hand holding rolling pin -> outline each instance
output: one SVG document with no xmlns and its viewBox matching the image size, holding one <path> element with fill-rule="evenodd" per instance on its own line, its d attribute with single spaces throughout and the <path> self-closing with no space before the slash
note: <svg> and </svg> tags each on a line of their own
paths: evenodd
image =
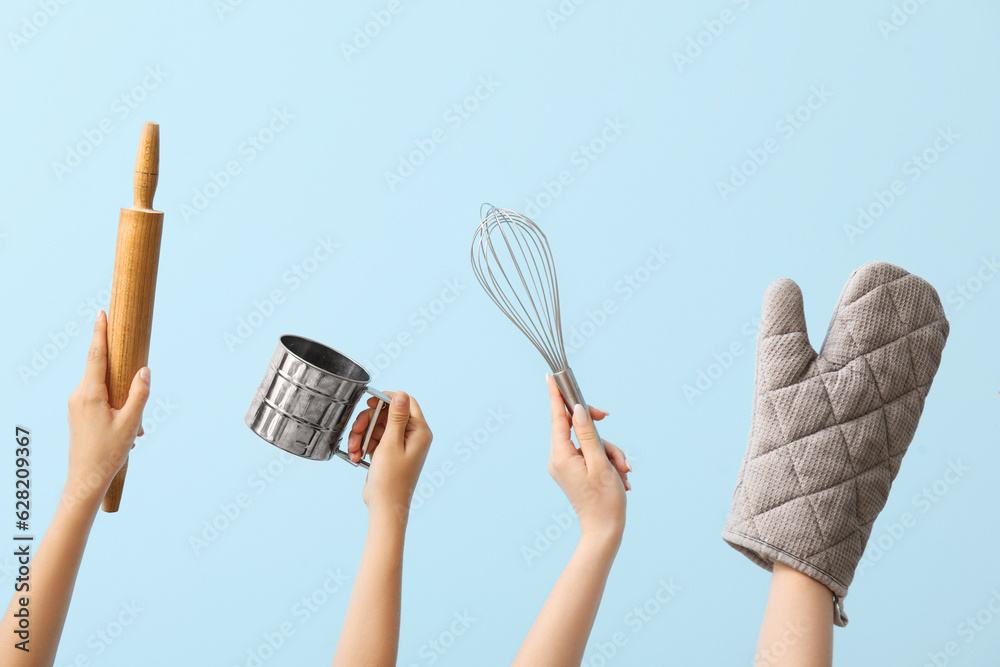
<svg viewBox="0 0 1000 667">
<path fill-rule="evenodd" d="M 68 418 L 70 429 L 69 465 L 64 498 L 88 504 L 95 499 L 103 499 L 116 473 L 126 461 L 130 450 L 135 447 L 135 438 L 142 434 L 142 412 L 149 395 L 150 369 L 144 366 L 137 371 L 131 380 L 126 401 L 121 409 L 111 407 L 106 381 L 108 360 L 107 321 L 105 312 L 99 311 L 84 376 L 69 398 Z"/>
<path fill-rule="evenodd" d="M 131 377 L 126 401 L 121 409 L 111 407 L 106 380 L 108 357 L 108 326 L 105 314 L 102 310 L 97 317 L 83 377 L 68 400 L 69 444 L 69 463 L 66 482 L 54 514 L 43 539 L 30 562 L 30 646 L 22 622 L 26 619 L 15 615 L 23 608 L 18 599 L 25 599 L 26 593 L 16 591 L 0 624 L 0 635 L 10 640 L 0 643 L 0 663 L 6 667 L 33 667 L 53 664 L 67 615 L 81 562 L 94 520 L 110 483 L 124 462 L 141 430 L 142 412 L 149 395 L 150 371 L 144 366 Z M 24 650 L 17 647 L 17 641 L 24 641 Z"/>
</svg>

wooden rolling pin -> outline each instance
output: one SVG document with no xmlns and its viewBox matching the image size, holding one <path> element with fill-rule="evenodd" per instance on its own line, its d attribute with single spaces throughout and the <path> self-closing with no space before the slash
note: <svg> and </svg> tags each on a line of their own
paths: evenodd
<svg viewBox="0 0 1000 667">
<path fill-rule="evenodd" d="M 111 297 L 108 318 L 108 359 L 107 382 L 110 406 L 119 410 L 126 401 L 131 383 L 138 370 L 147 364 L 152 322 L 155 287 L 164 213 L 151 210 L 158 179 L 159 147 L 159 125 L 147 121 L 143 126 L 137 155 L 133 182 L 134 202 L 132 208 L 122 208 L 120 213 Z M 128 459 L 113 479 L 102 503 L 104 512 L 116 512 L 119 507 L 128 464 Z"/>
</svg>

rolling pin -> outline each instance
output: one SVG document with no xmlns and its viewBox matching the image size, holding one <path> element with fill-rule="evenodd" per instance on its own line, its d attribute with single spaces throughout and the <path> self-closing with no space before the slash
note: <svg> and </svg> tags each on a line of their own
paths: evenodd
<svg viewBox="0 0 1000 667">
<path fill-rule="evenodd" d="M 125 404 L 131 383 L 138 370 L 147 364 L 152 322 L 155 287 L 164 214 L 152 209 L 158 178 L 159 148 L 159 125 L 146 121 L 142 129 L 137 155 L 133 183 L 134 200 L 132 208 L 122 208 L 120 213 L 108 323 L 108 363 L 106 380 L 111 408 L 120 409 Z M 128 463 L 128 459 L 112 480 L 101 506 L 105 512 L 116 512 L 120 504 Z"/>
</svg>

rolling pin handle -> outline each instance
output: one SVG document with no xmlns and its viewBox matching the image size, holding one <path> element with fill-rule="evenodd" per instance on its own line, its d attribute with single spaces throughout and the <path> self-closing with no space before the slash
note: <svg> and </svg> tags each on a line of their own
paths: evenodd
<svg viewBox="0 0 1000 667">
<path fill-rule="evenodd" d="M 158 181 L 159 145 L 159 127 L 157 123 L 145 122 L 142 129 L 137 155 L 133 182 L 134 196 L 133 208 L 143 210 L 153 210 L 153 200 Z"/>
</svg>

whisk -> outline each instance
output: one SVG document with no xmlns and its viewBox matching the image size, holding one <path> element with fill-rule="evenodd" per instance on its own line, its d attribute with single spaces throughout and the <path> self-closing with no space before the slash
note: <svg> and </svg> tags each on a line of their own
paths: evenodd
<svg viewBox="0 0 1000 667">
<path fill-rule="evenodd" d="M 537 349 L 548 363 L 566 406 L 571 412 L 577 403 L 589 409 L 565 355 L 561 324 L 558 282 L 549 244 L 544 233 L 531 219 L 513 211 L 486 204 L 481 208 L 490 207 L 474 235 L 471 253 L 473 270 L 480 284 L 493 301 Z"/>
</svg>

